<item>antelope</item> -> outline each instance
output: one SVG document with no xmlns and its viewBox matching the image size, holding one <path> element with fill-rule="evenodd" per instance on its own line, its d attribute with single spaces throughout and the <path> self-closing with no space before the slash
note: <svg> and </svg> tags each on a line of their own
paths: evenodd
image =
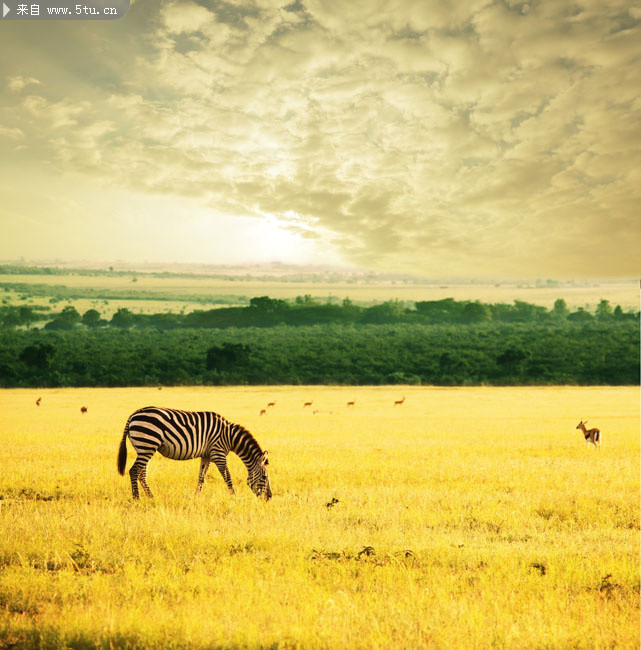
<svg viewBox="0 0 641 650">
<path fill-rule="evenodd" d="M 41 400 L 43 398 L 39 397 L 36 401 L 37 402 L 35 402 L 37 406 L 40 406 Z"/>
<path fill-rule="evenodd" d="M 355 406 L 355 400 L 353 401 L 348 401 L 347 403 L 347 407 L 354 406 Z"/>
<path fill-rule="evenodd" d="M 601 433 L 598 428 L 594 428 L 587 430 L 584 424 L 587 424 L 587 419 L 586 421 L 582 421 L 577 425 L 576 429 L 581 429 L 585 437 L 586 443 L 586 449 L 589 448 L 589 444 L 592 443 L 595 447 L 600 449 L 601 441 Z"/>
<path fill-rule="evenodd" d="M 82 406 L 80 410 L 82 414 L 88 413 L 87 412 L 88 410 L 86 406 Z"/>
<path fill-rule="evenodd" d="M 394 403 L 395 407 L 397 405 L 401 405 L 403 404 L 405 400 L 405 396 L 402 396 L 404 397 L 400 400 L 396 400 Z"/>
<path fill-rule="evenodd" d="M 267 408 L 272 407 L 274 407 L 276 403 L 274 400 L 273 402 L 269 402 L 267 405 Z"/>
<path fill-rule="evenodd" d="M 261 409 L 260 414 L 260 416 L 266 415 L 267 412 L 266 409 Z"/>
<path fill-rule="evenodd" d="M 303 406 L 304 407 L 312 406 L 313 402 L 314 401 L 308 401 L 310 402 L 305 402 Z"/>
</svg>

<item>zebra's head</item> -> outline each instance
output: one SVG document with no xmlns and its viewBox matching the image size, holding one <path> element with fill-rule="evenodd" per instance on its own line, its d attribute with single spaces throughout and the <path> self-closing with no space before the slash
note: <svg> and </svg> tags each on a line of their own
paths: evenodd
<svg viewBox="0 0 641 650">
<path fill-rule="evenodd" d="M 251 490 L 258 496 L 263 496 L 267 500 L 271 499 L 272 494 L 268 470 L 268 452 L 263 450 L 262 454 L 250 472 L 247 479 L 247 483 Z"/>
</svg>

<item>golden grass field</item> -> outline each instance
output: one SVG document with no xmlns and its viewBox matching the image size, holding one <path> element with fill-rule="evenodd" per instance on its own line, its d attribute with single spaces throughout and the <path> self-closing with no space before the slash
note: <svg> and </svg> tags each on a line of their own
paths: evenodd
<svg viewBox="0 0 641 650">
<path fill-rule="evenodd" d="M 639 388 L 540 388 L 318 387 L 220 388 L 0 390 L 0 648 L 639 648 Z M 155 455 L 149 466 L 149 482 L 157 498 L 132 502 L 129 481 L 116 473 L 116 454 L 125 421 L 134 409 L 151 404 L 218 412 L 248 427 L 270 454 L 272 501 L 258 501 L 245 484 L 245 469 L 235 456 L 229 460 L 238 495 L 231 497 L 213 466 L 200 497 L 194 498 L 199 461 L 176 462 Z M 603 431 L 602 450 L 587 449 L 576 424 L 582 418 Z M 277 403 L 264 417 L 258 414 L 269 400 Z M 392 405 L 404 395 L 404 405 Z"/>
</svg>

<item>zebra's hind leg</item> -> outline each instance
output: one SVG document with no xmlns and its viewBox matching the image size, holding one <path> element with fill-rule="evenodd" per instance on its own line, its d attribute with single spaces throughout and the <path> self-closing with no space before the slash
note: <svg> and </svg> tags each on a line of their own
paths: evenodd
<svg viewBox="0 0 641 650">
<path fill-rule="evenodd" d="M 152 498 L 154 497 L 147 483 L 147 464 L 142 469 L 139 475 L 139 480 L 147 497 Z"/>
<path fill-rule="evenodd" d="M 139 500 L 138 480 L 140 482 L 147 496 L 153 499 L 153 496 L 146 480 L 146 475 L 147 465 L 150 457 L 144 457 L 138 456 L 138 457 L 130 469 L 129 473 L 131 481 L 132 493 L 134 500 Z"/>
<path fill-rule="evenodd" d="M 210 463 L 210 458 L 206 457 L 201 457 L 201 461 L 196 492 L 196 496 L 201 491 L 204 480 Z"/>
<path fill-rule="evenodd" d="M 137 467 L 135 463 L 130 469 L 129 472 L 131 483 L 132 492 L 132 496 L 134 500 L 139 500 L 138 479 L 138 474 L 140 470 L 139 466 Z"/>
</svg>

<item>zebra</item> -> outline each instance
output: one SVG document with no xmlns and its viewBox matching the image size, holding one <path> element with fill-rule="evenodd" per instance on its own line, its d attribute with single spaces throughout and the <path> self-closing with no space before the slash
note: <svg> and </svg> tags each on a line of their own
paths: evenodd
<svg viewBox="0 0 641 650">
<path fill-rule="evenodd" d="M 127 435 L 138 456 L 129 471 L 133 498 L 139 500 L 138 481 L 149 498 L 153 497 L 146 478 L 148 462 L 157 450 L 167 458 L 178 460 L 201 459 L 196 494 L 200 492 L 211 460 L 215 464 L 222 476 L 231 495 L 235 494 L 226 459 L 229 452 L 236 452 L 248 470 L 247 484 L 255 494 L 269 500 L 272 494 L 268 470 L 268 451 L 262 451 L 258 443 L 249 431 L 239 424 L 231 423 L 222 416 L 213 412 L 195 412 L 150 406 L 135 411 L 128 417 L 120 444 L 117 460 L 117 468 L 120 475 L 124 475 L 127 458 Z"/>
</svg>

